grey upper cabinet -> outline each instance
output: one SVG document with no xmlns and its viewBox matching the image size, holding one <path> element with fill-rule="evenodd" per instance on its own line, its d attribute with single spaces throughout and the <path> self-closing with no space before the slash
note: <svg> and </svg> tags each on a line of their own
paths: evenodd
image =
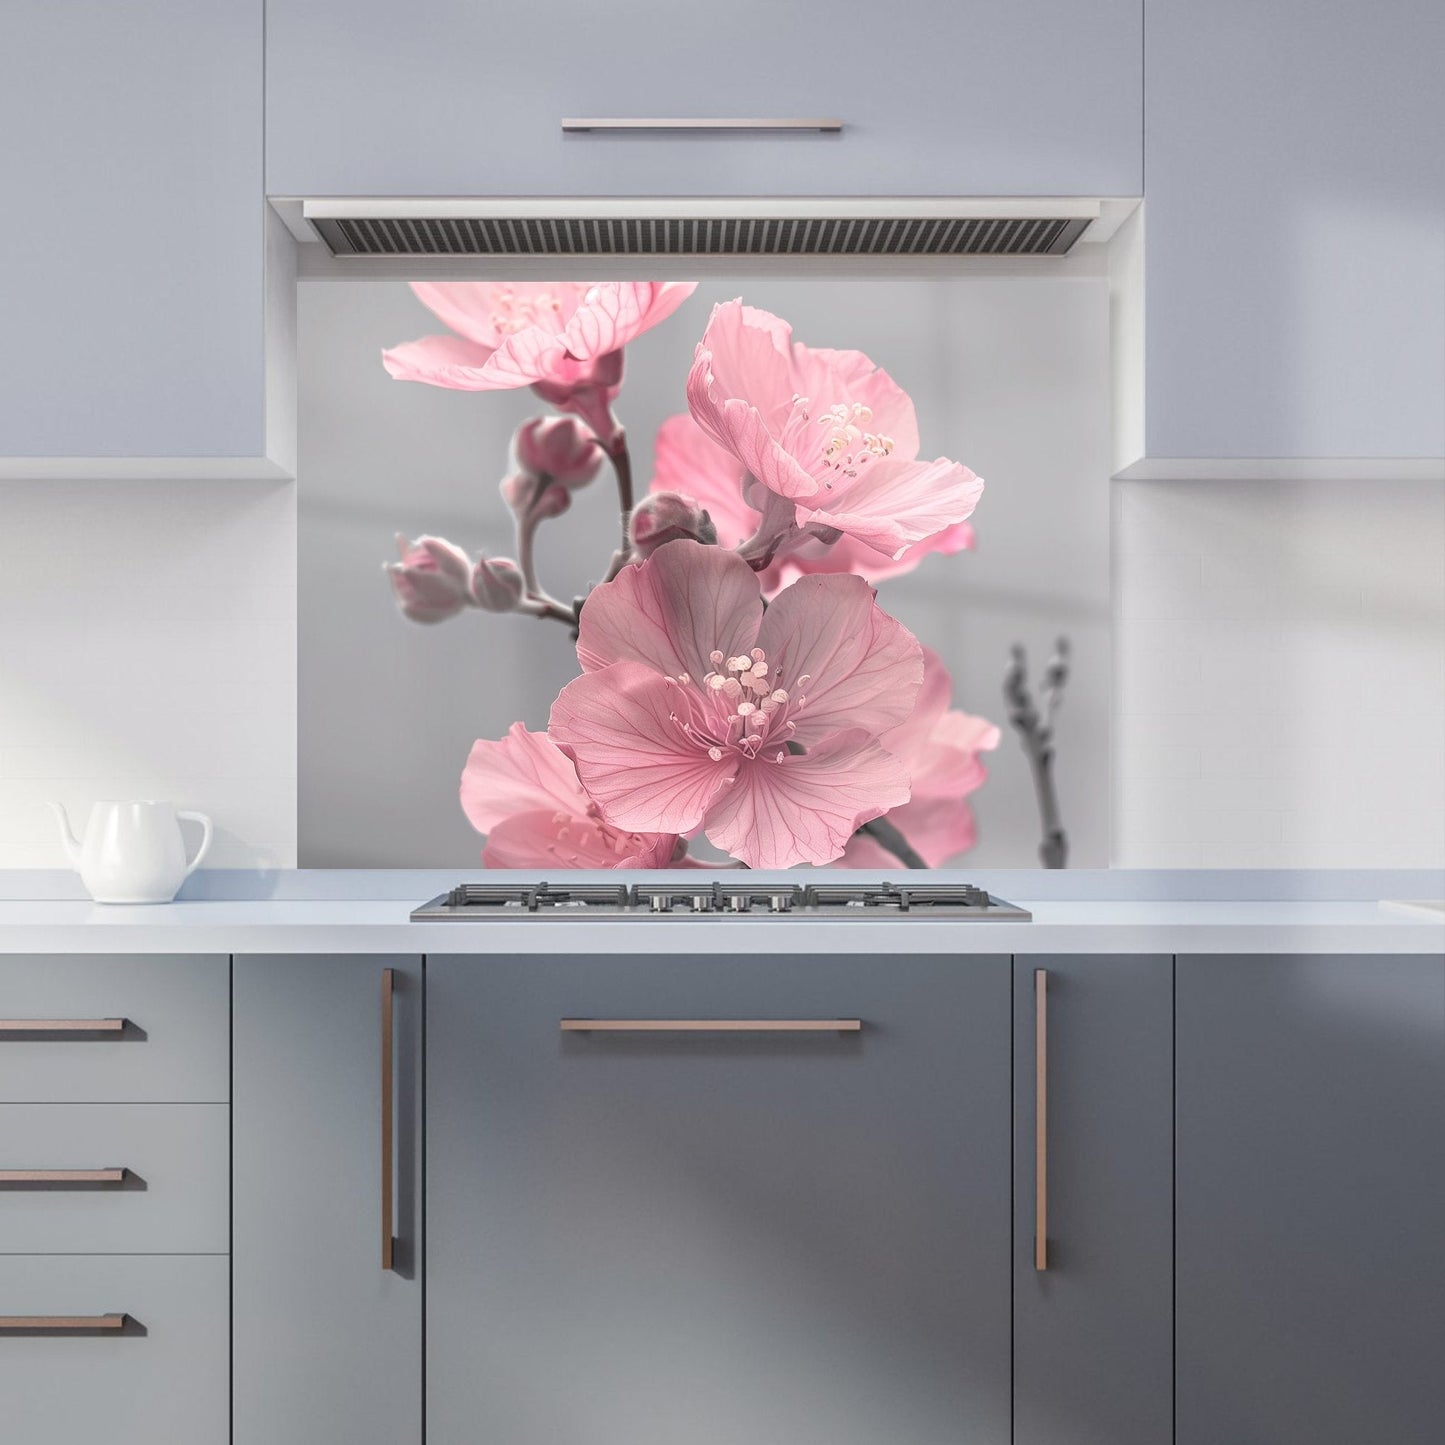
<svg viewBox="0 0 1445 1445">
<path fill-rule="evenodd" d="M 286 254 L 275 235 L 268 261 L 263 176 L 262 0 L 69 0 L 9 0 L 0 50 L 0 179 L 10 210 L 0 271 L 0 476 L 273 476 L 289 466 L 289 440 L 279 372 L 266 396 L 267 277 L 284 292 Z"/>
<path fill-rule="evenodd" d="M 1401 0 L 1379 7 L 1339 0 L 1146 0 L 1145 450 L 1150 460 L 1130 473 L 1169 475 L 1159 459 L 1299 458 L 1381 459 L 1370 472 L 1415 474 L 1445 456 L 1445 126 L 1440 58 L 1445 52 L 1445 8 L 1436 0 Z"/>
<path fill-rule="evenodd" d="M 1445 960 L 1439 956 L 1181 957 L 1177 965 L 1177 1445 L 1357 1445 L 1363 1441 L 1433 1445 L 1445 1414 L 1445 1377 L 1440 1368 L 1440 1342 L 1445 1336 L 1445 1117 Z"/>
<path fill-rule="evenodd" d="M 1136 0 L 1025 0 L 1003 6 L 979 0 L 925 0 L 900 12 L 867 0 L 738 0 L 704 10 L 672 0 L 638 0 L 623 6 L 564 0 L 497 6 L 466 0 L 271 0 L 267 7 L 267 189 L 271 195 L 640 195 L 1135 195 L 1141 186 L 1141 8 Z M 844 122 L 842 135 L 725 137 L 562 135 L 564 117 L 832 118 Z"/>
<path fill-rule="evenodd" d="M 1014 1445 L 1172 1445 L 1172 1275 L 1173 1264 L 1172 959 L 1168 956 L 1021 957 L 1015 960 Z M 1045 1269 L 1036 1267 L 1038 1126 L 1043 1125 Z M 1044 1017 L 1038 1016 L 1038 970 L 1044 971 Z M 1042 1115 L 1035 1081 L 1042 1066 L 1045 1080 Z"/>
<path fill-rule="evenodd" d="M 430 1445 L 661 1445 L 788 1441 L 790 1445 L 1006 1445 L 1010 1438 L 1010 963 L 1005 957 L 762 957 L 743 951 L 723 961 L 686 957 L 428 957 L 427 1007 L 427 1437 Z M 561 1021 L 860 1020 L 858 1032 L 564 1032 Z"/>
<path fill-rule="evenodd" d="M 421 962 L 417 958 L 301 956 L 238 957 L 234 963 L 233 1246 L 233 1424 L 235 1445 L 418 1445 L 421 1439 L 420 1114 Z M 383 1268 L 383 969 L 393 969 L 392 1032 L 392 1269 Z"/>
</svg>

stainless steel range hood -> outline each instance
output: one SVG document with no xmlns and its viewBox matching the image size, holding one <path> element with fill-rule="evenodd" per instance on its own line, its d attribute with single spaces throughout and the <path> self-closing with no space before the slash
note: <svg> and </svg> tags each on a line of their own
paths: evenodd
<svg viewBox="0 0 1445 1445">
<path fill-rule="evenodd" d="M 1074 198 L 807 198 L 494 198 L 316 199 L 303 202 L 302 218 L 336 258 L 391 258 L 694 256 L 1011 256 L 1057 257 L 1066 256 L 1102 214 L 1100 201 Z"/>
</svg>

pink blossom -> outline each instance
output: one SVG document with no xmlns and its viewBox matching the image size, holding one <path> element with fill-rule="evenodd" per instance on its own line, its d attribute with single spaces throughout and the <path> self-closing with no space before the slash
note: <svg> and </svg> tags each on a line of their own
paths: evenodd
<svg viewBox="0 0 1445 1445">
<path fill-rule="evenodd" d="M 524 577 L 517 563 L 509 558 L 490 558 L 480 557 L 473 566 L 470 584 L 472 599 L 479 608 L 493 613 L 505 613 L 515 610 L 525 591 Z"/>
<path fill-rule="evenodd" d="M 400 561 L 384 564 L 400 609 L 411 620 L 423 623 L 437 623 L 455 615 L 474 601 L 471 589 L 472 564 L 466 552 L 441 538 L 423 535 L 413 542 L 398 533 L 396 539 Z"/>
<path fill-rule="evenodd" d="M 554 867 L 655 869 L 668 866 L 682 846 L 677 836 L 630 833 L 604 823 L 579 783 L 573 763 L 544 734 L 530 732 L 516 722 L 502 740 L 479 740 L 473 745 L 460 782 L 460 805 L 473 826 L 487 837 L 482 856 L 487 867 L 504 868 Z"/>
<path fill-rule="evenodd" d="M 633 561 L 640 561 L 671 540 L 688 539 L 711 545 L 717 542 L 717 533 L 708 512 L 691 499 L 672 492 L 654 489 L 634 509 L 629 520 L 629 535 Z"/>
<path fill-rule="evenodd" d="M 752 867 L 777 868 L 836 860 L 857 826 L 908 800 L 906 769 L 878 740 L 909 717 L 923 679 L 922 653 L 916 638 L 879 608 L 862 578 L 837 575 L 803 578 L 781 593 L 765 612 L 755 575 L 740 555 L 690 541 L 674 541 L 593 591 L 581 611 L 578 657 L 585 674 L 567 685 L 553 705 L 549 733 L 574 759 L 579 779 L 607 822 L 621 828 L 688 835 L 701 826 L 713 843 Z"/>
<path fill-rule="evenodd" d="M 591 428 L 569 416 L 534 417 L 520 426 L 514 439 L 517 462 L 524 471 L 570 488 L 580 487 L 594 479 L 603 462 L 604 455 Z"/>
<path fill-rule="evenodd" d="M 552 404 L 585 418 L 607 447 L 614 442 L 610 404 L 621 381 L 621 348 L 671 314 L 695 290 L 695 283 L 619 282 L 585 283 L 463 282 L 455 283 L 413 283 L 414 294 L 457 335 L 430 336 L 383 351 L 383 365 L 394 378 L 469 392 L 532 386 Z"/>
<path fill-rule="evenodd" d="M 706 509 L 716 525 L 719 544 L 732 549 L 769 530 L 762 512 L 750 504 L 750 499 L 775 510 L 782 501 L 783 522 L 790 529 L 774 549 L 774 561 L 759 574 L 765 596 L 771 596 L 799 576 L 835 572 L 858 574 L 873 585 L 913 570 L 931 552 L 950 555 L 975 547 L 973 525 L 963 521 L 908 547 L 895 559 L 846 534 L 831 544 L 794 524 L 792 507 L 749 476 L 737 458 L 714 442 L 687 412 L 668 418 L 659 428 L 655 446 L 655 474 L 649 490 L 681 493 Z"/>
<path fill-rule="evenodd" d="M 687 379 L 688 408 L 701 427 L 765 487 L 796 506 L 796 525 L 840 532 L 891 558 L 965 521 L 976 505 L 984 484 L 969 468 L 948 459 L 918 460 L 919 438 L 913 404 L 891 377 L 861 352 L 812 348 L 793 342 L 790 327 L 778 317 L 735 300 L 715 307 Z"/>
<path fill-rule="evenodd" d="M 940 657 L 931 648 L 922 648 L 926 675 L 911 717 L 882 737 L 883 745 L 900 758 L 911 774 L 911 799 L 884 815 L 931 867 L 937 867 L 974 845 L 977 826 L 966 797 L 983 784 L 987 775 L 977 754 L 998 747 L 1000 729 L 987 721 L 950 708 L 952 681 Z M 874 869 L 898 867 L 898 860 L 870 836 L 851 838 L 841 861 L 845 867 Z"/>
</svg>

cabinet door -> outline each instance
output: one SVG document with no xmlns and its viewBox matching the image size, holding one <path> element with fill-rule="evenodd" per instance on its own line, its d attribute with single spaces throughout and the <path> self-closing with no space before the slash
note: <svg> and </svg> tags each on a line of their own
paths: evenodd
<svg viewBox="0 0 1445 1445">
<path fill-rule="evenodd" d="M 989 957 L 761 957 L 742 952 L 730 958 L 428 958 L 427 1421 L 429 1445 L 656 1445 L 785 1442 L 789 1445 L 1002 1445 L 1009 1440 L 1009 960 Z M 861 1020 L 860 1032 L 562 1032 L 561 1019 L 592 1020 Z"/>
<path fill-rule="evenodd" d="M 671 0 L 635 0 L 624 6 L 553 0 L 487 7 L 470 0 L 271 0 L 267 7 L 268 191 L 274 195 L 1134 195 L 1139 191 L 1142 164 L 1141 13 L 1137 0 L 1019 0 L 1004 6 L 977 0 L 924 0 L 895 15 L 866 0 L 740 0 L 703 10 Z M 842 135 L 740 137 L 563 135 L 566 117 L 822 117 L 844 122 Z"/>
<path fill-rule="evenodd" d="M 1172 1271 L 1173 1260 L 1172 959 L 1168 956 L 1016 957 L 1014 965 L 1015 1054 L 1014 1445 L 1170 1445 L 1173 1436 Z M 1038 1126 L 1044 1124 L 1044 1217 L 1047 1222 L 1046 1269 L 1036 1268 Z M 1041 1065 L 1045 1080 L 1043 1116 L 1035 1083 Z"/>
<path fill-rule="evenodd" d="M 1445 1044 L 1445 961 L 1439 956 L 1181 957 L 1177 965 L 1177 1445 L 1267 1441 L 1271 1445 L 1426 1445 L 1437 1440 L 1445 1403 L 1438 1349 L 1445 1334 L 1445 1234 L 1445 1119 L 1442 1108 L 1442 1048 Z"/>
<path fill-rule="evenodd" d="M 1445 458 L 1445 224 L 1445 102 L 1439 59 L 1445 51 L 1445 7 L 1436 0 L 1402 0 L 1380 8 L 1341 0 L 1146 0 L 1146 450 L 1149 458 Z"/>
<path fill-rule="evenodd" d="M 158 463 L 134 476 L 229 466 L 233 474 L 267 475 L 263 327 L 264 249 L 262 0 L 66 0 L 7 0 L 0 56 L 0 183 L 10 202 L 0 294 L 5 339 L 0 364 L 0 475 L 120 475 L 125 458 Z"/>
<path fill-rule="evenodd" d="M 234 970 L 233 1323 L 235 1445 L 313 1445 L 320 1440 L 362 1445 L 414 1445 L 421 1440 L 421 1290 L 419 1260 L 421 963 L 415 958 L 302 956 L 237 957 Z M 393 969 L 395 1267 L 383 1269 L 382 973 Z"/>
</svg>

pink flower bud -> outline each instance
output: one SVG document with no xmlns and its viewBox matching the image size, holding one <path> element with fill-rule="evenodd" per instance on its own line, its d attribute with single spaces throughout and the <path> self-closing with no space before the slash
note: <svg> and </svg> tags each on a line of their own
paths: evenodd
<svg viewBox="0 0 1445 1445">
<path fill-rule="evenodd" d="M 629 525 L 633 561 L 640 561 L 666 542 L 687 539 L 710 545 L 718 543 L 716 529 L 708 513 L 691 499 L 674 492 L 664 491 L 651 494 L 643 499 L 633 511 Z"/>
<path fill-rule="evenodd" d="M 570 416 L 536 417 L 524 423 L 516 433 L 515 448 L 518 464 L 525 471 L 569 487 L 580 487 L 595 478 L 604 458 L 593 431 L 582 422 Z"/>
<path fill-rule="evenodd" d="M 569 508 L 571 500 L 570 489 L 561 483 L 520 471 L 500 483 L 501 494 L 520 523 L 530 523 L 560 515 Z"/>
<path fill-rule="evenodd" d="M 416 622 L 436 623 L 455 615 L 473 602 L 470 587 L 472 566 L 467 554 L 446 540 L 425 535 L 410 543 L 402 533 L 396 537 L 400 561 L 385 564 L 398 605 L 405 616 Z"/>
<path fill-rule="evenodd" d="M 477 606 L 489 612 L 504 613 L 514 610 L 523 593 L 524 581 L 518 564 L 507 558 L 483 558 L 478 559 L 473 569 L 471 579 L 471 594 Z"/>
</svg>

